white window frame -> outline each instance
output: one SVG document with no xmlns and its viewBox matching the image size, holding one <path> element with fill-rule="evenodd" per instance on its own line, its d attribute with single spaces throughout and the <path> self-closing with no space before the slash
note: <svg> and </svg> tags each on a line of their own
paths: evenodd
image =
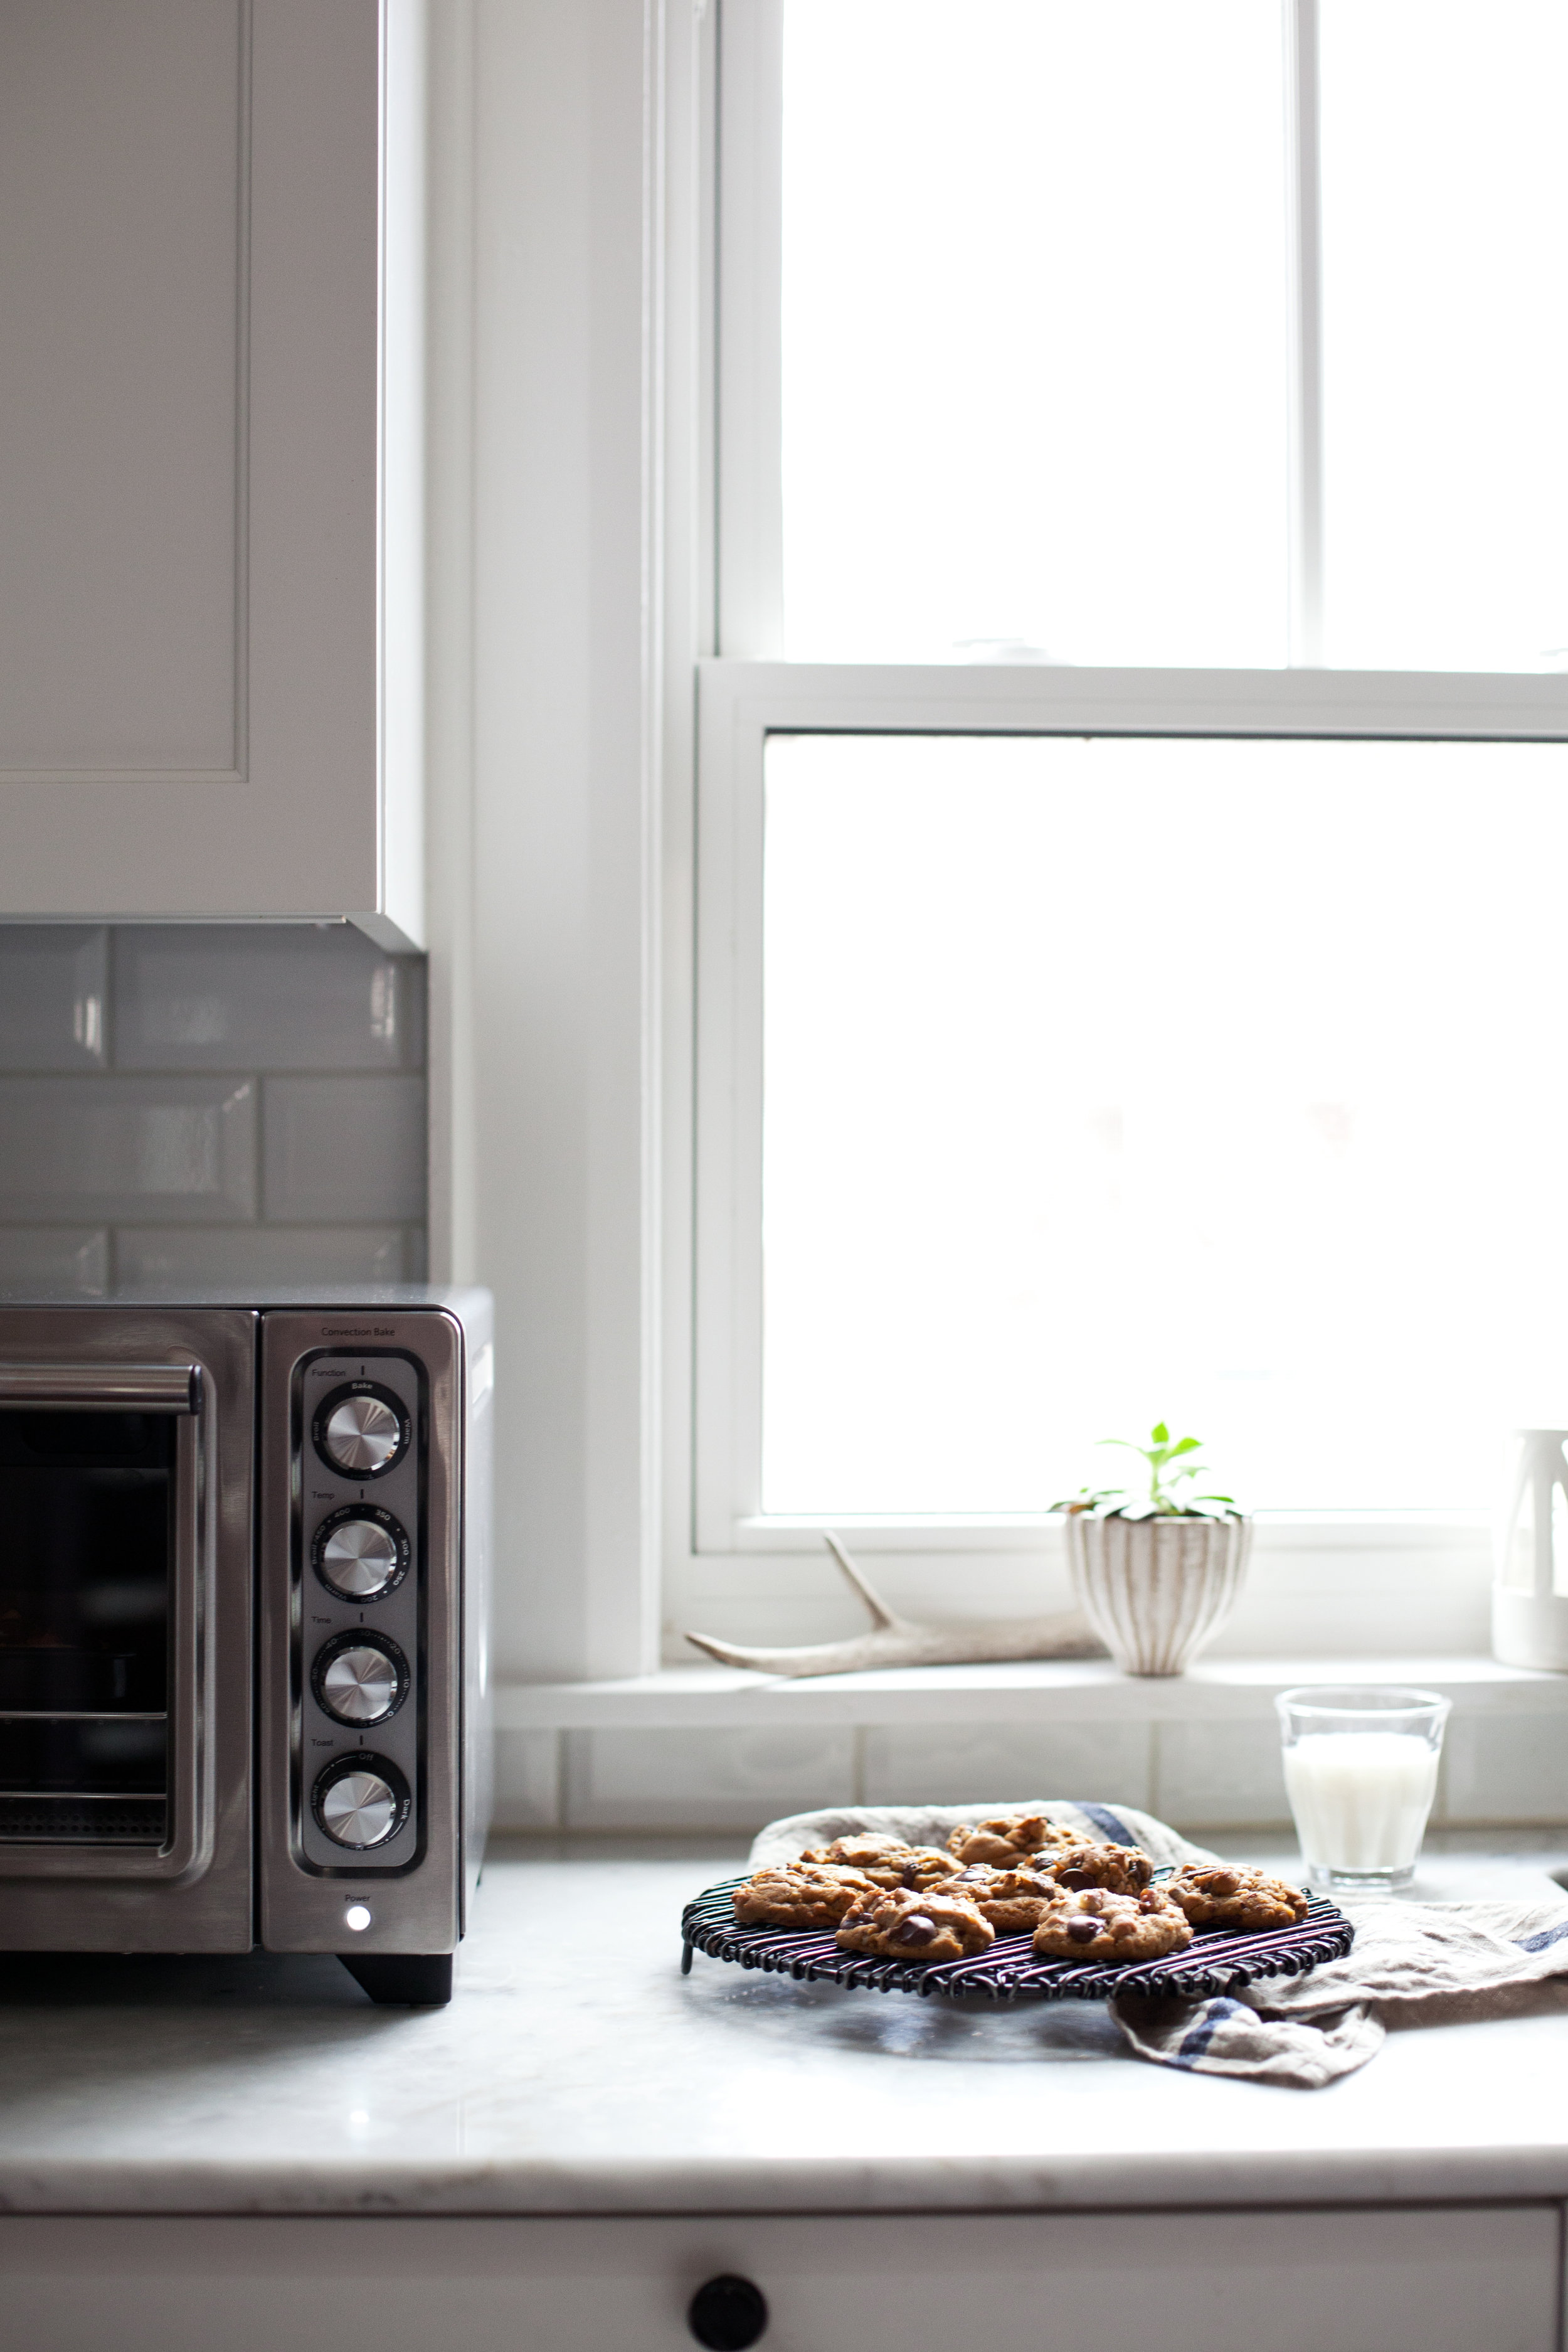
<svg viewBox="0 0 1568 2352">
<path fill-rule="evenodd" d="M 795 664 L 783 661 L 779 458 L 779 131 L 783 0 L 716 0 L 707 60 L 711 234 L 707 332 L 717 418 L 708 460 L 717 509 L 706 642 L 719 650 L 698 663 L 695 862 L 695 974 L 688 997 L 692 1213 L 674 1246 L 690 1284 L 690 1417 L 673 1415 L 666 1580 L 678 1621 L 690 1596 L 752 1587 L 768 1554 L 821 1554 L 820 1519 L 762 1513 L 762 891 L 764 749 L 771 731 L 925 732 L 1568 742 L 1568 677 L 1545 674 L 1333 672 L 1320 667 L 1322 509 L 1316 159 L 1316 0 L 1282 0 L 1296 330 L 1291 347 L 1292 667 L 1246 671 Z M 852 1522 L 857 1544 L 937 1572 L 980 1571 L 964 1591 L 966 1607 L 1005 1606 L 1006 1577 L 984 1591 L 986 1556 L 1017 1551 L 1054 1558 L 1052 1523 L 1040 1517 L 883 1517 Z M 1414 1560 L 1464 1530 L 1468 1559 L 1479 1539 L 1474 1514 L 1278 1514 L 1277 1531 L 1289 1550 L 1401 1549 Z"/>
</svg>

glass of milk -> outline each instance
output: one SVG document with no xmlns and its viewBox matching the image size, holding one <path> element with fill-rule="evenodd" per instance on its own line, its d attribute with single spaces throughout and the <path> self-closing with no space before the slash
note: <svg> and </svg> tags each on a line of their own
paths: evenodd
<svg viewBox="0 0 1568 2352">
<path fill-rule="evenodd" d="M 1318 1885 L 1370 1892 L 1394 1888 L 1411 1880 L 1433 1801 L 1448 1699 L 1411 1687 L 1322 1685 L 1288 1689 L 1275 1698 L 1281 1724 L 1286 1787 L 1309 1878 Z"/>
</svg>

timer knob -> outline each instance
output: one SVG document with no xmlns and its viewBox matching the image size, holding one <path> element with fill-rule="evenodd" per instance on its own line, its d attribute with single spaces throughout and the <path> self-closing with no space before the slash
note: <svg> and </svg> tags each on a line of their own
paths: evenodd
<svg viewBox="0 0 1568 2352">
<path fill-rule="evenodd" d="M 314 1433 L 317 1448 L 332 1469 L 356 1478 L 372 1478 L 385 1474 L 402 1457 L 411 1433 L 406 1412 L 393 1393 L 371 1382 L 359 1382 L 329 1395 L 316 1415 Z"/>
<path fill-rule="evenodd" d="M 387 1720 L 401 1706 L 411 1685 L 407 1662 L 398 1646 L 382 1634 L 348 1632 L 329 1642 L 317 1655 L 311 1670 L 311 1682 L 318 1702 L 328 1715 L 346 1725 L 365 1726 Z"/>
<path fill-rule="evenodd" d="M 314 1565 L 322 1582 L 339 1597 L 357 1603 L 380 1598 L 400 1582 L 409 1564 L 409 1545 L 406 1531 L 391 1513 L 351 1505 L 329 1516 L 318 1528 L 313 1546 Z"/>
<path fill-rule="evenodd" d="M 321 1828 L 337 1844 L 361 1851 L 385 1843 L 407 1820 L 411 1801 L 407 1784 L 399 1769 L 388 1759 L 367 1752 L 336 1759 L 319 1777 L 312 1796 L 313 1811 Z"/>
</svg>

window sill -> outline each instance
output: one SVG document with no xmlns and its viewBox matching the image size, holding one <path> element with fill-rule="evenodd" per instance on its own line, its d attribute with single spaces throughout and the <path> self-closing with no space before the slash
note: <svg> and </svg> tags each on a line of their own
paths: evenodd
<svg viewBox="0 0 1568 2352">
<path fill-rule="evenodd" d="M 717 1667 L 678 1666 L 641 1677 L 573 1683 L 502 1683 L 494 1693 L 497 1727 L 508 1731 L 635 1729 L 737 1729 L 816 1725 L 875 1726 L 998 1724 L 1135 1722 L 1254 1719 L 1269 1711 L 1274 1693 L 1297 1683 L 1404 1682 L 1443 1692 L 1465 1714 L 1521 1711 L 1568 1717 L 1568 1675 L 1510 1667 L 1484 1655 L 1383 1654 L 1345 1657 L 1208 1658 L 1183 1676 L 1155 1679 L 1126 1677 L 1107 1660 L 1097 1659 L 917 1668 L 790 1680 Z"/>
</svg>

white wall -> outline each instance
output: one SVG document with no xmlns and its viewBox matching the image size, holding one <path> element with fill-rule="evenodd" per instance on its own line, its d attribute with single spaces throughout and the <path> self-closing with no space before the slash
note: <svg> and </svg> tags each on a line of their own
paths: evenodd
<svg viewBox="0 0 1568 2352">
<path fill-rule="evenodd" d="M 433 1001 L 444 1044 L 436 1076 L 435 1266 L 489 1283 L 497 1300 L 497 1673 L 535 1678 L 633 1672 L 652 1662 L 655 1625 L 653 1409 L 644 1370 L 653 1301 L 650 1161 L 653 1076 L 643 976 L 653 955 L 650 741 L 643 682 L 652 636 L 644 579 L 644 11 L 640 0 L 447 0 L 437 12 L 435 367 L 438 626 L 433 746 L 438 810 Z M 465 559 L 458 525 L 466 470 L 472 468 L 472 546 Z M 465 605 L 472 611 L 472 733 L 465 720 Z M 457 354 L 471 335 L 471 409 Z"/>
</svg>

